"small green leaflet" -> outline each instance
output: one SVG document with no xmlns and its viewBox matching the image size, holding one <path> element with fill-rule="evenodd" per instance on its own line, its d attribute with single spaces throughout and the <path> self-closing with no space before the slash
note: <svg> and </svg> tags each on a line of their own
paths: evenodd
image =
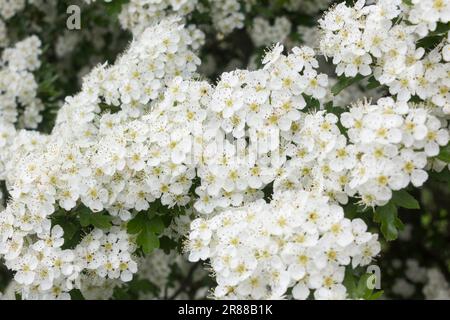
<svg viewBox="0 0 450 320">
<path fill-rule="evenodd" d="M 447 34 L 450 30 L 450 22 L 448 23 L 443 23 L 439 22 L 437 25 L 435 30 L 428 35 L 433 36 L 447 36 Z"/>
<path fill-rule="evenodd" d="M 443 161 L 447 163 L 450 163 L 450 144 L 448 144 L 448 145 L 442 148 L 438 156 L 438 159 Z"/>
<path fill-rule="evenodd" d="M 367 89 L 373 89 L 377 88 L 381 86 L 380 82 L 377 81 L 374 76 L 373 76 L 368 79 Z"/>
<path fill-rule="evenodd" d="M 144 253 L 147 254 L 151 252 L 155 249 L 160 247 L 159 235 L 164 231 L 165 227 L 163 220 L 157 216 L 152 216 L 147 213 L 139 213 L 135 218 L 129 221 L 127 225 L 127 229 L 128 233 L 133 234 L 138 234 L 137 240 L 137 244 L 141 247 Z"/>
<path fill-rule="evenodd" d="M 76 289 L 74 289 L 69 292 L 69 293 L 71 297 L 72 300 L 85 300 L 85 299 L 82 294 L 80 290 Z"/>
<path fill-rule="evenodd" d="M 72 217 L 64 216 L 53 216 L 52 219 L 52 225 L 58 225 L 62 227 L 64 232 L 63 239 L 64 237 L 64 243 L 61 249 L 72 249 L 78 244 L 81 239 L 81 226 L 78 220 Z"/>
<path fill-rule="evenodd" d="M 438 23 L 435 31 L 432 32 L 428 34 L 428 36 L 424 38 L 419 40 L 417 44 L 418 47 L 422 47 L 425 49 L 431 50 L 437 46 L 447 35 L 450 30 L 450 23 Z"/>
<path fill-rule="evenodd" d="M 147 254 L 151 253 L 154 249 L 159 248 L 160 242 L 159 244 L 159 239 L 157 235 L 146 228 L 143 228 L 143 229 L 139 234 L 137 238 L 137 244 L 141 246 L 144 253 Z"/>
<path fill-rule="evenodd" d="M 339 77 L 339 79 L 337 83 L 333 86 L 331 90 L 334 95 L 337 95 L 343 90 L 351 85 L 356 83 L 360 81 L 366 77 L 358 73 L 358 75 L 352 78 L 348 78 L 343 76 Z"/>
<path fill-rule="evenodd" d="M 400 207 L 408 209 L 420 209 L 420 205 L 418 201 L 410 194 L 405 190 L 400 190 L 402 191 L 397 191 L 393 192 L 393 196 L 391 201 L 398 207 Z"/>
<path fill-rule="evenodd" d="M 396 205 L 392 201 L 385 205 L 386 206 L 378 207 L 376 210 L 373 217 L 374 221 L 381 224 L 381 231 L 387 241 L 395 240 L 398 236 L 398 232 L 403 229 L 404 225 L 398 217 L 398 213 Z"/>
<path fill-rule="evenodd" d="M 132 281 L 125 286 L 115 287 L 113 295 L 114 299 L 121 300 L 127 300 L 138 299 L 141 293 L 151 292 L 157 297 L 160 293 L 160 288 L 149 281 L 145 279 L 141 279 L 134 277 Z"/>
<path fill-rule="evenodd" d="M 178 247 L 178 243 L 170 238 L 166 236 L 163 236 L 159 238 L 160 244 L 160 248 L 167 254 L 169 254 L 170 251 L 177 248 Z"/>
<path fill-rule="evenodd" d="M 382 290 L 373 292 L 373 289 L 369 289 L 368 282 L 369 278 L 374 275 L 367 273 L 362 274 L 358 280 L 354 270 L 348 267 L 345 272 L 345 276 L 343 284 L 346 287 L 349 298 L 356 299 L 375 300 L 382 296 L 383 292 Z"/>
<path fill-rule="evenodd" d="M 440 172 L 430 172 L 430 178 L 436 181 L 443 183 L 449 183 L 450 185 L 450 171 L 446 168 Z"/>
<path fill-rule="evenodd" d="M 80 221 L 80 223 L 82 227 L 86 227 L 90 225 L 100 229 L 109 229 L 111 226 L 112 216 L 111 216 L 107 214 L 103 214 L 102 212 L 98 213 L 94 213 L 89 211 L 90 210 L 84 210 L 79 213 Z"/>
<path fill-rule="evenodd" d="M 307 107 L 311 109 L 316 109 L 320 108 L 320 102 L 316 99 L 311 96 L 309 96 L 305 94 L 303 94 L 303 96 L 305 100 Z"/>
<path fill-rule="evenodd" d="M 111 15 L 116 15 L 121 11 L 122 5 L 126 4 L 130 1 L 128 0 L 116 0 L 114 1 L 105 3 L 106 9 L 107 12 Z"/>
</svg>

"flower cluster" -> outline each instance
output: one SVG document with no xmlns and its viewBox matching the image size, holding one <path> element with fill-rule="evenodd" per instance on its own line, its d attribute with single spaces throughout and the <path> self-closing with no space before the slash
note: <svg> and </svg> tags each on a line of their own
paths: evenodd
<svg viewBox="0 0 450 320">
<path fill-rule="evenodd" d="M 211 13 L 214 26 L 219 32 L 219 37 L 226 35 L 230 33 L 235 29 L 240 29 L 244 27 L 245 15 L 241 11 L 241 3 L 237 0 L 210 0 Z"/>
<path fill-rule="evenodd" d="M 245 14 L 251 12 L 258 5 L 258 1 L 252 0 L 243 2 L 236 0 L 209 0 L 205 1 L 191 0 L 132 0 L 123 6 L 119 18 L 121 24 L 124 29 L 130 30 L 135 34 L 139 34 L 146 28 L 171 15 L 176 15 L 184 18 L 188 18 L 195 12 L 199 14 L 203 14 L 208 13 L 218 38 L 220 39 L 237 29 L 242 29 L 247 28 L 245 21 Z M 249 29 L 249 33 L 254 39 L 257 46 L 269 45 L 276 42 L 282 42 L 285 37 L 290 34 L 290 30 L 291 22 L 285 17 L 277 18 L 273 27 L 264 19 L 259 17 L 255 18 Z M 316 13 L 328 7 L 331 0 L 311 1 L 313 0 L 291 0 L 283 2 L 282 7 L 286 10 L 293 13 L 301 11 L 310 14 Z M 271 34 L 257 33 L 253 33 L 252 30 L 267 30 Z M 269 1 L 268 5 L 277 7 L 280 4 L 276 1 Z M 198 26 L 190 25 L 195 28 L 198 27 L 205 31 L 209 30 L 203 26 Z M 92 2 L 89 0 L 84 0 L 88 3 Z M 283 37 L 276 37 L 280 35 Z"/>
<path fill-rule="evenodd" d="M 2 242 L 0 246 L 0 253 L 5 254 L 6 266 L 15 273 L 14 279 L 20 287 L 20 293 L 23 299 L 70 299 L 68 292 L 75 287 L 81 288 L 79 275 L 83 270 L 92 277 L 114 279 L 120 278 L 123 282 L 130 281 L 133 273 L 137 272 L 137 264 L 132 258 L 131 254 L 135 249 L 134 245 L 126 231 L 113 227 L 106 234 L 99 229 L 95 229 L 83 238 L 82 242 L 73 250 L 60 248 L 64 244 L 63 229 L 58 225 L 51 228 L 49 219 L 42 222 L 42 230 L 34 236 L 35 240 L 29 247 L 23 243 L 31 238 L 23 238 L 19 232 L 12 232 L 13 219 L 11 214 L 4 213 L 2 218 Z M 23 219 L 27 219 L 26 212 Z M 5 229 L 9 224 L 9 230 Z"/>
<path fill-rule="evenodd" d="M 405 261 L 398 259 L 394 259 L 392 265 L 394 271 L 400 272 L 400 276 L 395 279 L 391 289 L 393 297 L 401 297 L 405 299 L 411 299 L 419 295 L 423 295 L 428 300 L 446 300 L 450 299 L 450 286 L 444 275 L 440 269 L 436 267 L 427 267 L 420 265 L 417 260 L 410 258 Z"/>
<path fill-rule="evenodd" d="M 427 299 L 440 300 L 450 300 L 450 285 L 440 270 L 435 268 L 427 269 L 427 276 L 428 280 L 423 289 L 423 293 Z"/>
<path fill-rule="evenodd" d="M 272 25 L 265 19 L 260 17 L 256 17 L 253 21 L 252 29 L 251 27 L 250 31 L 250 35 L 255 46 L 260 47 L 264 47 L 273 43 L 279 42 L 283 43 L 291 33 L 291 24 L 290 20 L 285 17 L 277 17 Z"/>
<path fill-rule="evenodd" d="M 130 2 L 124 5 L 120 14 L 119 17 L 120 22 L 123 28 L 131 30 L 134 34 L 138 34 L 145 30 L 145 28 L 159 22 L 163 17 L 175 14 L 182 16 L 186 16 L 194 10 L 198 4 L 198 0 L 131 0 Z"/>
<path fill-rule="evenodd" d="M 66 103 L 60 110 L 54 132 L 48 136 L 29 131 L 20 131 L 14 139 L 6 159 L 6 179 L 11 186 L 10 191 L 12 199 L 7 208 L 1 215 L 0 228 L 2 236 L 0 248 L 8 266 L 16 272 L 15 280 L 20 284 L 23 298 L 44 298 L 56 289 L 64 298 L 72 287 L 83 289 L 83 280 L 87 272 L 100 279 L 115 279 L 119 277 L 123 281 L 131 281 L 131 274 L 136 272 L 136 265 L 131 255 L 135 247 L 125 231 L 113 227 L 107 234 L 97 229 L 83 239 L 79 245 L 66 254 L 80 259 L 73 273 L 55 276 L 49 275 L 44 286 L 36 286 L 38 279 L 34 270 L 45 266 L 30 252 L 38 241 L 39 235 L 44 233 L 57 204 L 64 210 L 69 211 L 82 203 L 94 212 L 106 210 L 113 216 L 125 221 L 131 218 L 129 209 L 144 210 L 153 199 L 150 192 L 151 178 L 145 180 L 144 161 L 151 154 L 143 142 L 149 138 L 148 125 L 143 116 L 142 121 L 133 120 L 150 108 L 149 102 L 157 98 L 167 83 L 179 75 L 191 76 L 199 59 L 187 48 L 191 42 L 189 35 L 171 20 L 148 30 L 130 46 L 129 50 L 112 67 L 99 66 L 85 80 L 82 92 L 76 96 L 67 98 Z M 192 176 L 188 176 L 175 167 L 166 166 L 170 173 L 178 172 L 181 182 L 170 190 L 176 194 L 182 193 L 186 183 L 191 183 Z M 121 105 L 120 113 L 98 115 L 102 110 Z M 160 198 L 165 189 L 161 186 L 158 190 L 152 189 Z M 61 238 L 61 230 L 55 225 L 57 237 Z M 28 273 L 26 278 L 22 277 L 23 267 Z M 174 185 L 176 179 L 167 173 Z M 63 244 L 58 240 L 59 247 Z"/>
<path fill-rule="evenodd" d="M 0 65 L 0 155 L 0 177 L 4 178 L 7 164 L 11 159 L 11 153 L 16 146 L 12 146 L 17 137 L 17 133 L 16 129 L 25 128 L 36 129 L 42 118 L 40 114 L 44 107 L 42 102 L 37 96 L 37 91 L 38 85 L 32 72 L 40 67 L 39 56 L 41 52 L 41 41 L 35 36 L 31 36 L 22 41 L 18 42 L 14 47 L 3 50 Z"/>
<path fill-rule="evenodd" d="M 229 34 L 235 29 L 241 29 L 244 25 L 244 15 L 241 11 L 241 5 L 239 1 L 235 0 L 209 0 L 203 3 L 196 0 L 132 0 L 123 6 L 119 16 L 120 23 L 124 29 L 132 30 L 133 34 L 138 35 L 148 27 L 160 21 L 165 18 L 175 15 L 186 18 L 195 10 L 201 13 L 209 10 L 211 14 L 212 23 L 221 36 Z M 190 25 L 198 32 L 200 32 L 194 25 Z M 89 0 L 84 0 L 89 3 Z"/>
<path fill-rule="evenodd" d="M 39 113 L 43 108 L 42 103 L 37 96 L 37 84 L 32 72 L 39 68 L 40 64 L 39 57 L 41 53 L 41 41 L 35 36 L 31 36 L 22 41 L 16 43 L 14 47 L 5 49 L 2 54 L 0 63 L 2 67 L 0 70 L 0 120 L 3 126 L 11 125 L 17 122 L 19 127 L 36 128 L 42 118 Z"/>
<path fill-rule="evenodd" d="M 262 189 L 274 180 L 287 159 L 282 149 L 285 143 L 283 136 L 290 136 L 291 128 L 304 114 L 300 111 L 307 106 L 303 94 L 309 95 L 321 100 L 326 94 L 327 76 L 316 72 L 317 62 L 314 58 L 314 52 L 309 48 L 294 48 L 289 56 L 282 55 L 283 46 L 277 46 L 266 56 L 264 69 L 252 72 L 241 70 L 223 74 L 211 95 L 209 109 L 212 113 L 211 120 L 204 127 L 221 129 L 213 133 L 215 138 L 212 144 L 206 144 L 203 152 L 204 162 L 200 166 L 197 173 L 201 180 L 201 185 L 195 190 L 200 199 L 195 203 L 195 209 L 202 213 L 210 213 L 217 207 L 226 208 L 231 205 L 236 206 L 262 197 Z M 209 135 L 209 130 L 205 132 Z"/>
<path fill-rule="evenodd" d="M 131 255 L 135 250 L 135 245 L 130 236 L 126 231 L 118 227 L 113 227 L 106 233 L 99 229 L 95 229 L 89 234 L 85 236 L 79 245 L 74 249 L 76 256 L 82 261 L 77 261 L 77 269 L 81 270 L 85 269 L 101 278 L 115 279 L 119 278 L 124 282 L 131 281 L 133 273 L 137 273 L 137 264 Z"/>
<path fill-rule="evenodd" d="M 23 10 L 25 6 L 26 2 L 26 0 L 0 0 L 0 17 L 4 19 L 5 20 L 7 20 L 11 18 L 18 12 Z"/>
<path fill-rule="evenodd" d="M 443 59 L 446 54 L 443 50 L 443 43 L 429 52 L 417 43 L 431 32 L 436 29 L 438 23 L 448 23 L 450 15 L 450 3 L 444 0 L 440 1 L 413 1 L 411 6 L 403 4 L 402 0 L 381 0 L 372 5 L 364 6 L 365 0 L 360 0 L 352 7 L 348 7 L 345 3 L 341 3 L 333 8 L 319 21 L 323 34 L 321 41 L 321 49 L 326 56 L 333 58 L 333 63 L 337 65 L 336 72 L 339 76 L 354 77 L 358 75 L 367 76 L 372 74 L 378 82 L 388 87 L 391 94 L 396 95 L 399 100 L 408 101 L 414 96 L 418 96 L 422 100 L 430 101 L 439 109 L 447 112 L 450 98 L 448 78 L 449 66 Z"/>
<path fill-rule="evenodd" d="M 329 7 L 329 5 L 334 1 L 332 0 L 286 0 L 288 1 L 283 1 L 283 6 L 292 12 L 303 12 L 307 14 L 311 14 L 316 13 Z"/>
<path fill-rule="evenodd" d="M 350 220 L 345 218 L 343 210 L 340 206 L 329 202 L 328 197 L 302 191 L 277 194 L 270 204 L 260 200 L 238 209 L 226 210 L 207 220 L 201 218 L 193 221 L 188 243 L 190 261 L 204 260 L 208 259 L 218 284 L 214 291 L 215 298 L 248 299 L 277 299 L 285 297 L 289 288 L 292 288 L 292 296 L 296 299 L 307 299 L 313 289 L 315 299 L 341 299 L 346 297 L 346 289 L 342 284 L 346 265 L 367 265 L 380 252 L 380 246 L 377 240 L 378 236 L 367 232 L 367 227 L 361 219 Z"/>
<path fill-rule="evenodd" d="M 449 136 L 447 124 L 431 114 L 430 110 L 423 106 L 410 105 L 400 102 L 396 102 L 391 98 L 381 98 L 376 106 L 366 103 L 360 103 L 341 115 L 341 123 L 348 131 L 349 140 L 353 145 L 350 158 L 346 156 L 341 160 L 348 161 L 345 165 L 351 168 L 351 173 L 348 177 L 348 186 L 352 189 L 357 189 L 365 206 L 383 205 L 391 198 L 392 190 L 399 190 L 407 187 L 410 182 L 416 187 L 421 187 L 429 175 L 424 171 L 427 164 L 427 159 L 438 155 L 440 147 L 448 144 Z M 338 159 L 339 154 L 335 154 Z M 353 158 L 356 154 L 358 158 Z"/>
</svg>

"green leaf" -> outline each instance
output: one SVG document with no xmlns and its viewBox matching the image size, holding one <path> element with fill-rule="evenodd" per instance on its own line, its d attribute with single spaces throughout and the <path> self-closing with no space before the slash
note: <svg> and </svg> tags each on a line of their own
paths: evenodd
<svg viewBox="0 0 450 320">
<path fill-rule="evenodd" d="M 64 239 L 68 238 L 69 239 L 73 237 L 76 232 L 79 228 L 79 225 L 78 225 L 73 221 L 74 220 L 64 216 L 59 216 L 61 217 L 56 217 L 52 219 L 52 226 L 57 225 L 61 226 L 64 232 Z"/>
<path fill-rule="evenodd" d="M 450 30 L 450 23 L 438 23 L 436 28 L 435 31 L 429 33 L 428 36 L 418 41 L 417 44 L 418 47 L 422 47 L 425 49 L 431 50 L 437 46 L 443 39 L 447 37 L 448 33 Z"/>
<path fill-rule="evenodd" d="M 69 292 L 69 293 L 71 297 L 72 300 L 85 300 L 80 290 L 76 289 L 74 289 Z"/>
<path fill-rule="evenodd" d="M 346 218 L 353 219 L 357 217 L 358 215 L 358 207 L 355 205 L 351 203 L 348 203 L 348 204 L 344 206 L 344 210 L 345 216 Z"/>
<path fill-rule="evenodd" d="M 345 276 L 343 281 L 343 285 L 346 287 L 348 294 L 350 298 L 354 298 L 354 294 L 356 289 L 356 280 L 353 271 L 354 270 L 349 267 L 345 269 Z"/>
<path fill-rule="evenodd" d="M 154 215 L 160 211 L 164 209 L 160 201 L 155 201 L 151 203 L 148 210 L 150 219 L 153 215 Z"/>
<path fill-rule="evenodd" d="M 64 216 L 56 216 L 52 218 L 52 225 L 60 225 L 63 229 L 64 233 L 63 237 L 64 239 L 64 243 L 61 249 L 71 249 L 75 247 L 79 242 L 81 238 L 81 226 L 78 220 L 72 217 Z"/>
<path fill-rule="evenodd" d="M 369 78 L 368 81 L 367 89 L 373 89 L 377 88 L 381 86 L 380 82 L 378 82 L 373 76 Z"/>
<path fill-rule="evenodd" d="M 371 275 L 366 273 L 361 276 L 359 280 L 354 293 L 356 299 L 357 298 L 364 298 L 366 295 L 371 294 L 372 290 L 368 288 L 368 287 L 367 283 L 369 278 Z"/>
<path fill-rule="evenodd" d="M 135 218 L 131 219 L 127 224 L 127 229 L 128 233 L 132 234 L 136 234 L 142 231 L 143 227 L 144 227 L 146 218 L 145 217 L 143 214 L 137 214 Z"/>
<path fill-rule="evenodd" d="M 320 101 L 316 99 L 311 96 L 309 96 L 305 94 L 303 94 L 303 96 L 305 100 L 307 108 L 312 109 L 319 109 L 320 107 Z"/>
<path fill-rule="evenodd" d="M 156 234 L 160 234 L 164 231 L 165 227 L 165 226 L 162 219 L 159 217 L 155 217 L 148 221 L 148 223 L 147 228 L 151 231 Z"/>
<path fill-rule="evenodd" d="M 155 233 L 152 232 L 146 228 L 142 231 L 137 238 L 137 244 L 141 246 L 144 253 L 147 254 L 151 253 L 154 249 L 159 248 L 159 240 Z"/>
<path fill-rule="evenodd" d="M 87 227 L 91 225 L 97 228 L 102 229 L 109 229 L 111 226 L 112 217 L 110 215 L 106 214 L 89 212 L 89 210 L 83 210 L 79 213 L 80 223 L 82 227 Z"/>
<path fill-rule="evenodd" d="M 437 25 L 436 29 L 428 35 L 434 36 L 438 36 L 440 35 L 447 36 L 447 35 L 450 30 L 450 22 L 448 23 L 443 23 L 439 22 Z"/>
<path fill-rule="evenodd" d="M 393 194 L 392 201 L 396 206 L 401 207 L 408 209 L 420 209 L 420 205 L 418 201 L 411 195 L 405 190 L 400 190 L 402 191 L 395 191 Z"/>
<path fill-rule="evenodd" d="M 105 3 L 106 9 L 109 15 L 116 15 L 121 11 L 122 5 L 123 5 L 129 2 L 129 0 L 113 0 L 115 1 Z"/>
<path fill-rule="evenodd" d="M 132 280 L 123 286 L 119 287 L 115 287 L 113 295 L 114 299 L 125 300 L 135 300 L 139 298 L 142 293 L 151 293 L 155 297 L 159 297 L 161 289 L 157 286 L 148 280 L 144 279 L 140 279 L 135 276 Z"/>
<path fill-rule="evenodd" d="M 91 224 L 95 227 L 101 229 L 109 229 L 111 226 L 112 217 L 109 215 L 104 215 L 97 213 L 93 213 L 91 217 Z"/>
<path fill-rule="evenodd" d="M 450 171 L 446 168 L 440 172 L 437 172 L 431 171 L 429 175 L 430 175 L 430 178 L 436 181 L 443 183 L 449 183 L 450 181 Z"/>
<path fill-rule="evenodd" d="M 351 267 L 347 267 L 345 272 L 345 276 L 342 284 L 346 287 L 349 298 L 354 299 L 359 299 L 374 300 L 380 297 L 383 293 L 383 291 L 379 291 L 373 292 L 373 289 L 369 289 L 368 283 L 369 279 L 374 275 L 370 273 L 360 273 L 365 271 L 358 269 L 352 269 Z"/>
<path fill-rule="evenodd" d="M 157 216 L 152 216 L 150 219 L 149 216 L 144 213 L 141 213 L 127 223 L 127 229 L 128 233 L 133 234 L 137 234 L 145 229 L 147 229 L 156 234 L 160 234 L 165 230 L 165 225 L 162 218 Z"/>
<path fill-rule="evenodd" d="M 438 156 L 438 159 L 443 161 L 447 163 L 450 163 L 450 144 L 448 144 L 448 145 L 442 148 Z"/>
<path fill-rule="evenodd" d="M 82 227 L 86 227 L 90 225 L 90 217 L 91 213 L 84 211 L 82 211 L 79 213 L 80 223 Z"/>
<path fill-rule="evenodd" d="M 374 274 L 367 273 L 363 275 L 360 277 L 356 291 L 355 298 L 363 299 L 368 300 L 375 300 L 379 298 L 383 293 L 383 291 L 378 291 L 374 292 L 373 289 L 369 288 L 368 282 L 371 281 L 371 277 L 375 276 L 374 275 Z"/>
<path fill-rule="evenodd" d="M 119 300 L 131 300 L 132 298 L 132 296 L 127 292 L 126 288 L 116 287 L 114 290 L 114 299 Z"/>
<path fill-rule="evenodd" d="M 337 95 L 343 90 L 351 85 L 356 83 L 360 81 L 366 77 L 364 75 L 359 74 L 352 78 L 348 78 L 343 76 L 339 77 L 339 79 L 337 83 L 333 86 L 331 90 L 334 95 Z"/>
<path fill-rule="evenodd" d="M 398 236 L 398 232 L 404 228 L 403 224 L 398 217 L 398 213 L 397 208 L 392 201 L 382 207 L 378 207 L 374 214 L 374 221 L 381 224 L 381 231 L 387 241 L 395 240 Z"/>
<path fill-rule="evenodd" d="M 140 293 L 151 292 L 156 292 L 160 289 L 157 287 L 148 280 L 144 279 L 140 279 L 134 278 L 129 284 L 129 290 L 132 292 Z"/>
<path fill-rule="evenodd" d="M 177 248 L 178 244 L 177 242 L 166 236 L 161 236 L 163 237 L 159 238 L 160 242 L 160 248 L 167 254 L 172 250 L 176 248 Z"/>
<path fill-rule="evenodd" d="M 378 290 L 380 291 L 377 291 L 373 293 L 367 297 L 366 296 L 366 300 L 376 300 L 380 298 L 384 293 L 384 291 L 382 290 Z"/>
<path fill-rule="evenodd" d="M 165 226 L 161 217 L 150 215 L 146 213 L 139 213 L 138 215 L 127 223 L 127 229 L 128 233 L 133 234 L 138 234 L 137 243 L 142 249 L 145 254 L 152 252 L 155 248 L 159 248 L 160 244 L 159 240 L 157 235 L 163 233 Z"/>
</svg>

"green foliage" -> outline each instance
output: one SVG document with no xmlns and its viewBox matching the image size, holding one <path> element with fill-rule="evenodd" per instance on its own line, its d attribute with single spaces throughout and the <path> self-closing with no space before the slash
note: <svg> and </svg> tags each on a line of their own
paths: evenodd
<svg viewBox="0 0 450 320">
<path fill-rule="evenodd" d="M 410 194 L 405 190 L 399 190 L 401 191 L 397 191 L 393 192 L 393 196 L 391 201 L 398 207 L 400 207 L 408 209 L 420 209 L 420 205 L 418 201 Z"/>
<path fill-rule="evenodd" d="M 67 212 L 61 209 L 59 209 L 51 216 L 52 226 L 57 225 L 61 226 L 64 232 L 63 238 L 64 242 L 62 249 L 72 249 L 80 242 L 83 233 L 83 229 L 81 225 L 79 220 L 76 216 L 77 212 Z"/>
<path fill-rule="evenodd" d="M 78 244 L 81 239 L 81 226 L 78 220 L 73 218 L 65 217 L 58 217 L 53 220 L 54 225 L 60 225 L 64 232 L 63 239 L 64 237 L 64 242 L 63 249 L 74 248 Z"/>
<path fill-rule="evenodd" d="M 85 300 L 80 290 L 76 289 L 74 289 L 70 291 L 70 295 L 72 300 Z"/>
<path fill-rule="evenodd" d="M 104 6 L 105 5 L 107 13 L 112 16 L 116 16 L 120 13 L 122 6 L 123 5 L 128 3 L 130 1 L 128 0 L 115 0 L 110 2 L 105 2 Z"/>
<path fill-rule="evenodd" d="M 112 226 L 111 222 L 112 220 L 112 216 L 105 214 L 102 212 L 98 213 L 94 213 L 90 211 L 90 210 L 86 208 L 86 209 L 83 208 L 79 213 L 79 218 L 81 226 L 84 227 L 93 226 L 100 229 L 108 229 Z"/>
<path fill-rule="evenodd" d="M 349 219 L 353 219 L 359 216 L 358 207 L 358 206 L 352 203 L 349 203 L 343 207 L 344 209 L 345 217 Z"/>
<path fill-rule="evenodd" d="M 144 212 L 146 213 L 140 213 L 133 219 L 129 221 L 127 225 L 127 229 L 128 233 L 137 235 L 137 243 L 142 249 L 145 254 L 149 254 L 151 252 L 155 249 L 160 247 L 160 241 L 158 236 L 164 231 L 165 227 L 164 223 L 161 217 L 151 214 Z"/>
<path fill-rule="evenodd" d="M 120 287 L 116 287 L 114 290 L 113 298 L 119 300 L 125 300 L 138 299 L 141 294 L 151 293 L 155 296 L 158 296 L 160 293 L 160 289 L 155 285 L 149 281 L 145 279 L 140 279 L 135 277 L 134 279 L 125 286 Z"/>
<path fill-rule="evenodd" d="M 417 46 L 419 47 L 423 47 L 424 49 L 431 50 L 435 48 L 447 35 L 450 30 L 450 23 L 444 24 L 439 22 L 435 31 L 430 33 L 428 36 L 418 41 Z"/>
<path fill-rule="evenodd" d="M 378 207 L 376 210 L 373 217 L 374 221 L 381 224 L 380 228 L 382 233 L 384 237 L 387 241 L 391 241 L 397 239 L 399 231 L 404 228 L 402 221 L 398 217 L 398 210 L 396 206 L 393 201 L 392 201 L 385 205 L 386 206 Z"/>
<path fill-rule="evenodd" d="M 160 245 L 160 249 L 161 249 L 167 254 L 172 250 L 179 248 L 179 244 L 177 242 L 166 236 L 163 236 L 159 238 Z"/>
<path fill-rule="evenodd" d="M 347 290 L 349 298 L 354 299 L 375 300 L 381 297 L 383 293 L 383 290 L 375 291 L 369 288 L 368 283 L 372 282 L 375 275 L 367 273 L 361 274 L 360 270 L 355 270 L 350 267 L 347 267 L 343 283 Z"/>
<path fill-rule="evenodd" d="M 144 253 L 147 254 L 151 253 L 154 249 L 159 248 L 160 242 L 159 244 L 159 239 L 156 234 L 147 229 L 144 228 L 139 234 L 137 240 L 137 244 L 140 245 Z"/>
<path fill-rule="evenodd" d="M 450 144 L 448 144 L 448 145 L 442 148 L 438 156 L 438 159 L 443 161 L 447 163 L 450 163 Z"/>
<path fill-rule="evenodd" d="M 389 203 L 383 206 L 376 208 L 374 213 L 373 220 L 381 225 L 380 229 L 384 237 L 387 241 L 391 241 L 397 239 L 399 231 L 403 230 L 404 225 L 398 216 L 398 208 L 403 208 L 413 210 L 420 209 L 420 205 L 418 201 L 409 193 L 405 190 L 398 191 L 393 191 L 392 198 Z"/>
<path fill-rule="evenodd" d="M 306 106 L 308 109 L 309 110 L 316 110 L 320 108 L 320 102 L 316 99 L 311 96 L 309 96 L 305 94 L 303 94 L 304 100 L 305 98 Z"/>
<path fill-rule="evenodd" d="M 446 36 L 450 30 L 450 23 L 438 23 L 436 28 L 435 31 L 431 32 L 430 35 L 433 36 Z"/>
<path fill-rule="evenodd" d="M 431 171 L 429 174 L 431 180 L 442 183 L 448 184 L 449 186 L 449 191 L 450 189 L 450 171 L 446 168 L 440 172 Z"/>
<path fill-rule="evenodd" d="M 375 79 L 375 77 L 373 76 L 368 79 L 368 83 L 366 87 L 366 88 L 370 90 L 373 89 L 383 86 Z"/>
<path fill-rule="evenodd" d="M 351 85 L 352 85 L 359 82 L 360 81 L 366 77 L 359 74 L 356 77 L 352 78 L 348 78 L 344 76 L 339 77 L 338 82 L 331 88 L 331 92 L 335 95 L 337 95 L 343 90 Z"/>
</svg>

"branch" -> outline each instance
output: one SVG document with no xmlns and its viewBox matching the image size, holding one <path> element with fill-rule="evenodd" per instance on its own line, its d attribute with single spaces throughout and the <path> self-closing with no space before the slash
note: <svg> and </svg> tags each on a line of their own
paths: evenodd
<svg viewBox="0 0 450 320">
<path fill-rule="evenodd" d="M 200 264 L 200 262 L 196 262 L 196 263 L 192 265 L 186 277 L 178 289 L 169 299 L 172 300 L 176 298 L 190 283 L 192 279 L 194 273 L 197 268 Z"/>
</svg>

